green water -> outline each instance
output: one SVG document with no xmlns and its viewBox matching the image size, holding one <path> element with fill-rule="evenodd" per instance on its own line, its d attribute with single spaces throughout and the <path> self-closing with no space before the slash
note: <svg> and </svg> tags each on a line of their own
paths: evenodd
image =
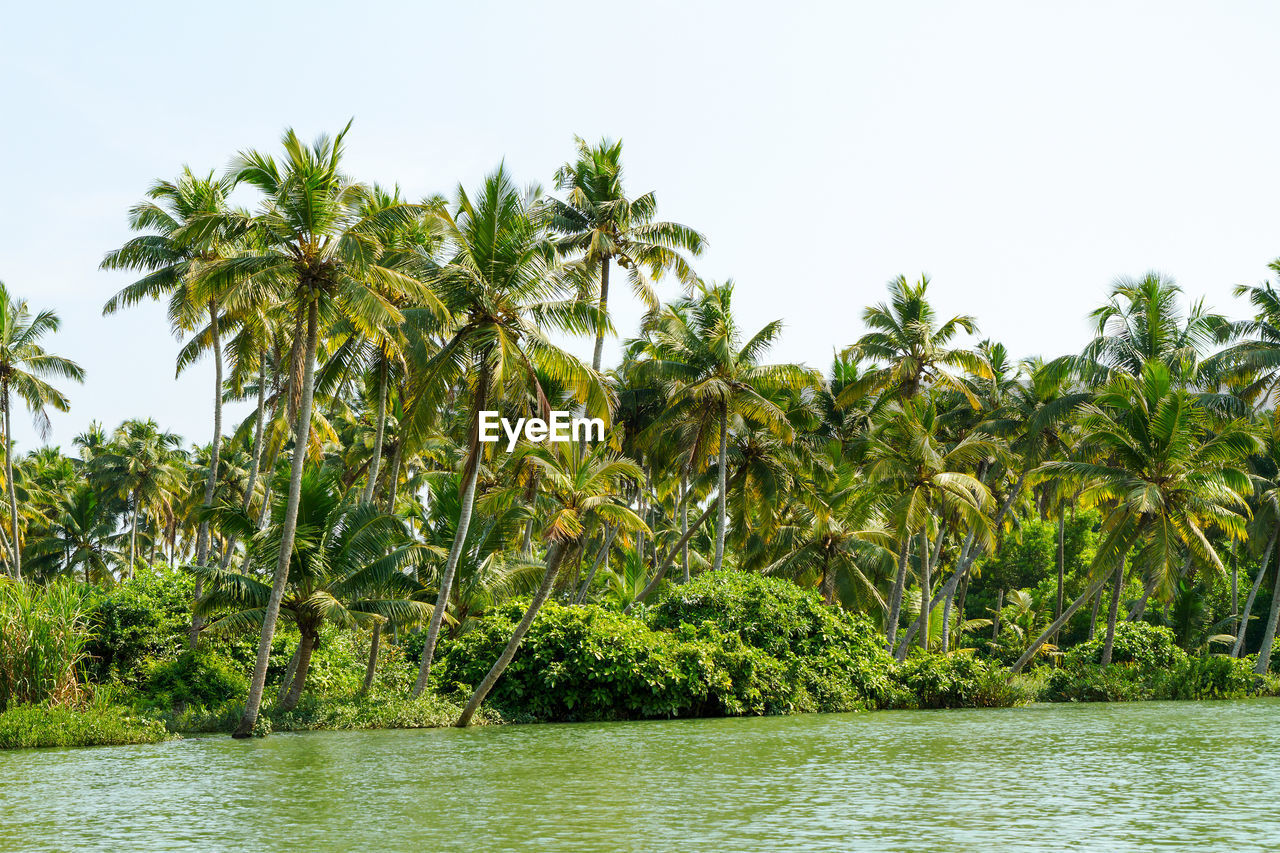
<svg viewBox="0 0 1280 853">
<path fill-rule="evenodd" d="M 151 746 L 0 753 L 0 850 L 233 850 L 610 851 L 968 850 L 995 844 L 1004 850 L 1251 850 L 1280 845 L 1280 700 L 1244 702 L 1037 706 L 1006 710 L 915 712 L 445 730 L 277 735 L 265 740 L 193 739 Z"/>
</svg>

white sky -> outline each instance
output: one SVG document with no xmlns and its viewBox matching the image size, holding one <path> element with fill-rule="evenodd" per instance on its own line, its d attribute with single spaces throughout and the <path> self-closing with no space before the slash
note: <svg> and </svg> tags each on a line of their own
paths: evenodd
<svg viewBox="0 0 1280 853">
<path fill-rule="evenodd" d="M 1242 314 L 1231 286 L 1263 279 L 1280 248 L 1276 34 L 1280 8 L 1267 3 L 639 3 L 306 3 L 166 3 L 25 4 L 7 9 L 0 52 L 0 148 L 5 176 L 0 215 L 0 279 L 39 308 L 56 308 L 64 322 L 51 347 L 88 368 L 87 384 L 69 388 L 73 411 L 54 417 L 53 443 L 64 445 L 93 418 L 111 427 L 128 416 L 151 416 L 190 440 L 208 441 L 211 365 L 206 361 L 174 381 L 175 349 L 159 306 L 102 319 L 100 304 L 129 278 L 96 270 L 103 253 L 127 240 L 126 212 L 154 178 L 174 176 L 182 164 L 221 169 L 239 147 L 275 150 L 282 128 L 293 125 L 306 139 L 355 119 L 347 166 L 356 177 L 400 184 L 412 195 L 473 185 L 504 157 L 518 179 L 544 183 L 572 151 L 572 135 L 622 137 L 631 193 L 657 190 L 661 215 L 704 230 L 711 246 L 697 267 L 704 276 L 737 280 L 736 304 L 746 327 L 783 317 L 787 327 L 776 357 L 827 368 L 832 352 L 858 337 L 862 307 L 881 298 L 888 278 L 928 272 L 940 310 L 976 314 L 983 334 L 1003 341 L 1018 356 L 1076 351 L 1086 338 L 1085 318 L 1116 276 L 1159 269 L 1220 310 Z M 640 312 L 630 295 L 615 300 L 618 327 L 628 334 Z M 24 448 L 36 443 L 27 417 L 15 418 L 15 435 Z"/>
</svg>

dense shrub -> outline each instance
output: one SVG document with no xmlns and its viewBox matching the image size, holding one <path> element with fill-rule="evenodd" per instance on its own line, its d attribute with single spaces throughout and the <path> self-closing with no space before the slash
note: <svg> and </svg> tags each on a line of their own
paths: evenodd
<svg viewBox="0 0 1280 853">
<path fill-rule="evenodd" d="M 238 698 L 243 699 L 248 689 L 248 679 L 244 671 L 225 656 L 203 646 L 196 652 L 186 651 L 173 660 L 154 663 L 149 667 L 144 683 L 139 687 L 139 696 L 145 704 L 166 709 L 181 709 L 191 706 L 219 706 Z"/>
<path fill-rule="evenodd" d="M 127 709 L 112 705 L 96 704 L 82 710 L 49 705 L 17 705 L 0 714 L 0 749 L 39 747 L 94 746 L 160 742 L 171 737 L 163 723 L 136 715 Z"/>
<path fill-rule="evenodd" d="M 1160 699 L 1222 699 L 1241 698 L 1258 694 L 1275 695 L 1277 688 L 1276 679 L 1260 677 L 1253 672 L 1254 658 L 1234 659 L 1224 655 L 1208 655 L 1203 657 L 1188 658 L 1172 670 L 1156 676 L 1154 696 Z"/>
<path fill-rule="evenodd" d="M 910 658 L 903 667 L 902 678 L 914 701 L 914 706 L 919 708 L 992 707 L 1008 707 L 1028 702 L 1032 697 L 1018 682 L 1010 681 L 1008 670 L 968 655 L 954 654 L 943 656 L 921 654 Z"/>
<path fill-rule="evenodd" d="M 1117 702 L 1153 699 L 1154 691 L 1150 672 L 1133 666 L 1119 665 L 1104 667 L 1098 664 L 1073 661 L 1049 673 L 1039 698 L 1043 701 L 1056 702 L 1072 701 L 1095 702 Z"/>
<path fill-rule="evenodd" d="M 1144 671 L 1171 670 L 1186 660 L 1186 653 L 1176 645 L 1174 634 L 1168 627 L 1151 625 L 1143 622 L 1122 622 L 1116 625 L 1113 647 L 1112 664 L 1133 664 Z M 1064 654 L 1064 666 L 1070 667 L 1080 664 L 1100 664 L 1105 638 L 1102 626 L 1095 637 L 1072 648 Z"/>
<path fill-rule="evenodd" d="M 186 646 L 186 634 L 190 619 L 193 584 L 191 577 L 177 570 L 162 570 L 156 573 L 144 572 L 107 590 L 95 604 L 91 616 L 94 638 L 86 649 L 90 657 L 87 668 L 92 680 L 100 682 L 111 680 L 135 682 L 144 677 L 148 662 L 174 659 Z"/>
</svg>

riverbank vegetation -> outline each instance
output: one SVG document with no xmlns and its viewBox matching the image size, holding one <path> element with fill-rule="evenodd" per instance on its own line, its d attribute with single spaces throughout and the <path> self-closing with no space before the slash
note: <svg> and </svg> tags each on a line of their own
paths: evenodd
<svg viewBox="0 0 1280 853">
<path fill-rule="evenodd" d="M 1161 273 L 1117 280 L 1077 353 L 1016 358 L 968 316 L 937 316 L 927 278 L 891 280 L 887 300 L 861 311 L 846 303 L 850 333 L 825 371 L 771 359 L 783 322 L 742 328 L 733 283 L 701 280 L 694 268 L 707 239 L 692 227 L 659 219 L 654 194 L 629 195 L 618 142 L 580 143 L 547 192 L 518 184 L 501 166 L 477 186 L 423 199 L 352 179 L 344 171 L 346 132 L 308 145 L 289 131 L 279 154 L 243 150 L 224 175 L 189 172 L 156 183 L 128 216 L 136 237 L 106 254 L 103 266 L 137 278 L 106 302 L 105 314 L 159 299 L 180 338 L 176 369 L 208 371 L 211 431 L 193 445 L 149 419 L 87 428 L 68 449 L 14 447 L 10 411 L 21 406 L 43 427 L 85 371 L 50 351 L 59 322 L 0 287 L 0 395 L 5 451 L 0 600 L 0 731 L 30 731 L 42 719 L 95 708 L 179 731 L 264 731 L 534 720 L 582 720 L 1136 699 L 1232 697 L 1277 692 L 1272 660 L 1280 608 L 1280 424 L 1273 407 L 1280 370 L 1280 294 L 1268 283 L 1239 287 L 1236 319 L 1189 300 Z M 548 419 L 553 409 L 605 420 L 604 442 L 480 442 L 480 412 Z M 647 310 L 638 328 L 618 330 L 612 320 L 619 282 Z M 621 334 L 620 359 L 604 364 L 604 341 Z M 229 401 L 249 404 L 242 422 L 223 419 Z M 664 302 L 655 288 L 665 277 L 680 293 Z"/>
</svg>

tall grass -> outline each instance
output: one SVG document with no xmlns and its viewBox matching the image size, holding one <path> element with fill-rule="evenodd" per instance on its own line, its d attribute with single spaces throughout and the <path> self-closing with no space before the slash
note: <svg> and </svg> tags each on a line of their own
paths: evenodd
<svg viewBox="0 0 1280 853">
<path fill-rule="evenodd" d="M 43 587 L 22 581 L 0 580 L 0 712 L 13 704 L 73 704 L 82 697 L 78 671 L 90 634 L 87 616 L 89 605 L 86 593 L 77 585 L 64 581 Z"/>
</svg>

